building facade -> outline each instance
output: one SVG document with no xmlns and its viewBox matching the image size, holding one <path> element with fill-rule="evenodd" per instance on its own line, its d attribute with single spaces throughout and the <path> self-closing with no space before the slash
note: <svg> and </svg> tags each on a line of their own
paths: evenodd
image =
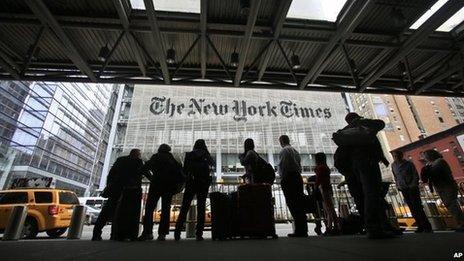
<svg viewBox="0 0 464 261">
<path fill-rule="evenodd" d="M 53 178 L 55 187 L 74 190 L 78 195 L 91 194 L 99 185 L 113 117 L 117 97 L 116 86 L 97 84 L 28 82 L 0 81 L 0 102 L 0 189 L 8 188 L 14 178 L 45 177 Z"/>
<path fill-rule="evenodd" d="M 191 150 L 195 140 L 204 138 L 216 163 L 215 174 L 218 179 L 236 179 L 245 172 L 239 161 L 238 155 L 243 152 L 244 139 L 251 138 L 255 141 L 256 150 L 262 157 L 275 166 L 278 161 L 278 154 L 281 148 L 278 142 L 278 137 L 283 134 L 288 134 L 293 145 L 300 153 L 302 157 L 303 174 L 312 174 L 314 153 L 325 152 L 328 156 L 329 166 L 333 166 L 333 154 L 336 148 L 331 139 L 332 133 L 344 126 L 344 118 L 347 112 L 346 102 L 341 94 L 259 89 L 223 88 L 203 87 L 136 85 L 133 89 L 127 87 L 121 90 L 121 102 L 117 110 L 120 116 L 113 137 L 114 142 L 108 155 L 105 170 L 111 166 L 117 156 L 126 154 L 133 148 L 141 149 L 145 159 L 149 158 L 157 149 L 160 144 L 165 143 L 171 145 L 174 155 L 181 161 L 186 153 Z"/>
<path fill-rule="evenodd" d="M 449 165 L 452 171 L 453 176 L 458 182 L 463 183 L 464 179 L 464 124 L 459 125 L 454 127 L 427 137 L 396 149 L 403 152 L 405 157 L 411 160 L 415 165 L 419 171 L 425 164 L 424 153 L 427 150 L 436 150 L 441 153 L 443 157 Z"/>
<path fill-rule="evenodd" d="M 350 101 L 354 111 L 365 117 L 382 119 L 386 124 L 385 129 L 379 133 L 379 137 L 386 156 L 392 161 L 392 159 L 389 152 L 393 150 L 424 138 L 446 130 L 457 125 L 460 121 L 457 110 L 462 102 L 462 99 L 452 99 L 440 97 L 407 96 L 397 95 L 367 94 L 350 94 Z M 382 171 L 384 178 L 391 179 L 391 174 L 388 168 L 383 167 Z"/>
</svg>

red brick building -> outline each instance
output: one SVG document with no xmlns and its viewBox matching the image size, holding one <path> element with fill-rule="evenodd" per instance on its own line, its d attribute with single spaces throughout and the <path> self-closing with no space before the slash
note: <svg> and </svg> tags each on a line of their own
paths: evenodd
<svg viewBox="0 0 464 261">
<path fill-rule="evenodd" d="M 404 157 L 413 161 L 418 171 L 424 166 L 423 152 L 430 149 L 434 149 L 440 152 L 451 167 L 454 176 L 457 181 L 464 182 L 464 124 L 459 125 L 454 127 L 427 137 L 396 149 L 401 151 L 404 153 Z"/>
</svg>

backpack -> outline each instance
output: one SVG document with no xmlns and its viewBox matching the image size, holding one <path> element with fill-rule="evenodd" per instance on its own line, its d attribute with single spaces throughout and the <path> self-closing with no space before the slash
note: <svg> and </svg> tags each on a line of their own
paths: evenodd
<svg viewBox="0 0 464 261">
<path fill-rule="evenodd" d="M 253 168 L 253 183 L 266 183 L 271 185 L 274 183 L 275 179 L 275 171 L 272 165 L 267 162 L 262 158 L 258 155 L 257 161 L 254 165 Z"/>
<path fill-rule="evenodd" d="M 192 158 L 193 152 L 189 152 L 191 153 L 187 153 L 186 158 L 187 159 L 186 166 L 186 175 L 190 178 L 194 180 L 208 180 L 210 177 L 210 161 L 206 155 L 204 155 L 199 158 Z"/>
<path fill-rule="evenodd" d="M 334 154 L 334 165 L 337 170 L 344 176 L 351 172 L 351 160 L 350 156 L 351 152 L 350 152 L 349 148 L 345 147 L 342 146 L 337 148 Z"/>
<path fill-rule="evenodd" d="M 352 146 L 356 147 L 365 146 L 370 146 L 374 145 L 377 139 L 376 135 L 378 131 L 374 131 L 367 127 L 362 125 L 358 125 L 339 130 L 332 135 L 332 140 L 339 146 Z"/>
</svg>

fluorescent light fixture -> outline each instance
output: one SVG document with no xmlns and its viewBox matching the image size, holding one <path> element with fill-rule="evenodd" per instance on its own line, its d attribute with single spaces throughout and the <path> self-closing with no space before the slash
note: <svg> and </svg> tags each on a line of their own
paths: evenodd
<svg viewBox="0 0 464 261">
<path fill-rule="evenodd" d="M 155 10 L 160 11 L 178 12 L 191 13 L 200 13 L 200 0 L 155 0 L 154 3 Z M 144 0 L 130 0 L 132 8 L 135 9 L 145 10 Z"/>
<path fill-rule="evenodd" d="M 442 25 L 435 30 L 439 31 L 448 32 L 450 31 L 462 22 L 464 21 L 464 7 L 461 9 L 454 15 L 449 19 Z M 432 7 L 413 24 L 410 28 L 411 29 L 416 29 L 418 28 L 425 22 L 439 9 L 449 0 L 438 0 Z"/>
<path fill-rule="evenodd" d="M 287 17 L 288 18 L 306 19 L 313 20 L 321 20 L 333 22 L 337 20 L 338 15 L 345 4 L 347 0 L 293 0 L 288 12 Z"/>
</svg>

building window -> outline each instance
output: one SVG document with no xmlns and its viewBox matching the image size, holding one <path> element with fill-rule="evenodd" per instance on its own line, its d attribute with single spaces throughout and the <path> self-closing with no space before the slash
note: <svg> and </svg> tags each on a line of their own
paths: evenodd
<svg viewBox="0 0 464 261">
<path fill-rule="evenodd" d="M 442 123 L 444 123 L 444 121 L 442 117 L 438 117 L 438 120 Z"/>
</svg>

